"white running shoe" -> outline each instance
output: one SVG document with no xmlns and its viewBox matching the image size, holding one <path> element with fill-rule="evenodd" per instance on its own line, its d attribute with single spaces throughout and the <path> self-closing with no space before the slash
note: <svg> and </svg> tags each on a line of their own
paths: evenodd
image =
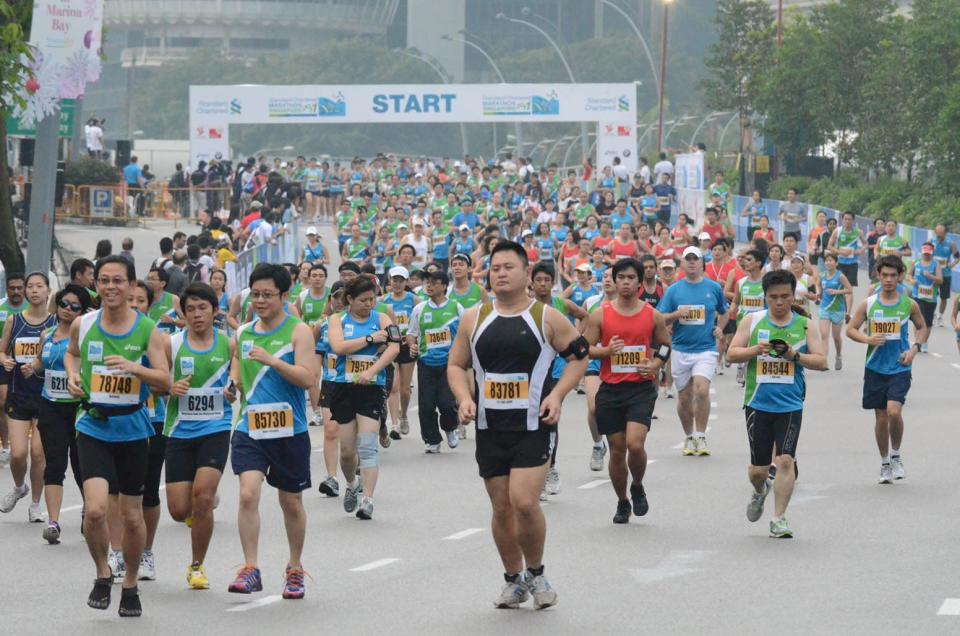
<svg viewBox="0 0 960 636">
<path fill-rule="evenodd" d="M 533 597 L 534 603 L 534 608 L 538 610 L 550 607 L 557 603 L 557 595 L 550 584 L 543 575 L 533 576 L 528 571 L 524 573 L 525 583 Z"/>
<path fill-rule="evenodd" d="M 595 471 L 602 471 L 604 467 L 604 460 L 607 449 L 606 444 L 602 442 L 601 446 L 594 446 L 592 450 L 590 465 L 590 470 Z"/>
<path fill-rule="evenodd" d="M 138 570 L 138 580 L 156 580 L 156 571 L 154 555 L 152 551 L 144 549 L 142 553 Z"/>
<path fill-rule="evenodd" d="M 561 489 L 561 483 L 558 471 L 555 466 L 551 466 L 546 477 L 545 488 L 546 492 L 550 495 L 556 495 L 560 493 Z"/>
<path fill-rule="evenodd" d="M 425 454 L 440 454 L 440 450 L 441 446 L 440 444 L 427 444 L 425 448 Z"/>
<path fill-rule="evenodd" d="M 749 522 L 756 522 L 762 516 L 765 500 L 771 489 L 771 484 L 769 480 L 765 480 L 762 492 L 758 492 L 754 491 L 751 496 L 751 499 L 747 507 L 746 515 Z"/>
<path fill-rule="evenodd" d="M 445 433 L 448 445 L 451 449 L 455 449 L 459 444 L 459 438 L 457 430 L 448 431 Z"/>
<path fill-rule="evenodd" d="M 11 458 L 11 452 L 9 448 L 0 449 L 0 468 L 8 466 L 10 462 Z"/>
<path fill-rule="evenodd" d="M 111 553 L 115 560 L 111 567 L 110 567 L 115 583 L 121 583 L 125 577 L 126 571 L 126 567 L 122 552 L 116 551 Z M 110 565 L 109 558 L 108 560 L 108 565 Z"/>
<path fill-rule="evenodd" d="M 943 327 L 943 315 L 942 313 L 937 315 L 936 320 L 936 325 L 939 327 Z"/>
<path fill-rule="evenodd" d="M 29 506 L 28 513 L 28 518 L 29 522 L 34 523 L 42 523 L 45 519 L 44 513 L 43 513 L 41 505 L 39 502 L 34 502 Z"/>
<path fill-rule="evenodd" d="M 741 385 L 745 385 L 746 364 L 740 363 L 737 366 L 737 370 L 736 381 Z"/>
<path fill-rule="evenodd" d="M 883 463 L 881 467 L 880 477 L 877 483 L 884 484 L 891 484 L 893 481 L 893 474 L 891 466 L 889 463 Z"/>
<path fill-rule="evenodd" d="M 696 453 L 696 443 L 695 439 L 692 435 L 685 437 L 682 450 L 682 456 L 694 456 Z"/>
<path fill-rule="evenodd" d="M 399 427 L 401 435 L 406 435 L 410 433 L 410 428 L 409 421 L 407 416 L 402 416 L 402 414 L 399 418 Z"/>
<path fill-rule="evenodd" d="M 545 502 L 549 501 L 548 494 L 545 487 L 541 492 L 540 495 L 539 499 L 541 502 Z"/>
<path fill-rule="evenodd" d="M 508 582 L 503 586 L 500 596 L 494 603 L 495 607 L 499 609 L 518 609 L 520 604 L 529 600 L 529 592 L 522 578 L 517 582 Z"/>
<path fill-rule="evenodd" d="M 30 490 L 28 484 L 24 483 L 19 488 L 15 487 L 4 496 L 2 500 L 0 500 L 0 512 L 5 513 L 11 512 L 15 507 L 19 500 L 27 496 Z"/>
<path fill-rule="evenodd" d="M 665 398 L 669 399 L 673 399 L 674 397 L 674 392 L 671 388 L 667 388 L 665 391 Z"/>
<path fill-rule="evenodd" d="M 890 464 L 891 470 L 894 480 L 901 480 L 906 477 L 904 465 L 900 456 L 892 456 Z"/>
</svg>

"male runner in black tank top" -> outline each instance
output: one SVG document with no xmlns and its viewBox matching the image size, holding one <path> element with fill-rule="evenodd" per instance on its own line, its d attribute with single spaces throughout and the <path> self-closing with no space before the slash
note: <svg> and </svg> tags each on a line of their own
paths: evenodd
<svg viewBox="0 0 960 636">
<path fill-rule="evenodd" d="M 493 509 L 492 531 L 505 569 L 505 584 L 495 604 L 498 608 L 516 608 L 532 594 L 536 610 L 554 605 L 558 597 L 543 574 L 545 521 L 539 504 L 564 397 L 577 386 L 587 367 L 588 345 L 566 318 L 554 309 L 526 297 L 531 268 L 523 248 L 514 242 L 501 242 L 491 252 L 489 280 L 497 302 L 475 306 L 462 315 L 460 327 L 449 355 L 448 381 L 459 404 L 460 421 L 477 421 L 476 457 Z M 550 364 L 558 352 L 569 361 L 561 377 L 555 384 L 550 381 Z M 476 374 L 477 403 L 473 399 L 466 371 L 472 367 Z"/>
</svg>

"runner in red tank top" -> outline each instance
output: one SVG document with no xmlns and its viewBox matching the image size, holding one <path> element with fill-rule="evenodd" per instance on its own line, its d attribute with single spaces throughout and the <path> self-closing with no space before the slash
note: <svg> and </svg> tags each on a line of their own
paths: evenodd
<svg viewBox="0 0 960 636">
<path fill-rule="evenodd" d="M 620 226 L 616 237 L 607 247 L 607 263 L 612 264 L 624 258 L 638 258 L 638 247 L 632 235 L 630 226 L 626 224 Z"/>
<path fill-rule="evenodd" d="M 609 473 L 618 501 L 614 523 L 628 523 L 631 511 L 638 516 L 646 515 L 649 507 L 642 482 L 647 462 L 645 444 L 658 392 L 654 380 L 669 354 L 670 337 L 662 317 L 652 306 L 639 300 L 638 294 L 643 268 L 634 258 L 624 258 L 611 268 L 617 295 L 612 301 L 604 301 L 601 309 L 588 315 L 583 336 L 591 343 L 590 356 L 601 359 L 601 385 L 596 397 L 596 418 L 599 432 L 606 436 L 610 450 Z M 627 496 L 627 469 L 632 476 L 629 500 Z"/>
</svg>

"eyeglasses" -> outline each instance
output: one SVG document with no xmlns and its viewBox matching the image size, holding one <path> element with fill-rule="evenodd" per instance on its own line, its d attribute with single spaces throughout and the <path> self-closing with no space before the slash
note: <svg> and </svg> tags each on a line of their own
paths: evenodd
<svg viewBox="0 0 960 636">
<path fill-rule="evenodd" d="M 256 300 L 260 299 L 269 300 L 276 297 L 281 294 L 278 292 L 262 292 L 254 291 L 249 294 L 251 299 Z"/>
<path fill-rule="evenodd" d="M 120 286 L 128 282 L 128 279 L 119 277 L 113 278 L 97 278 L 97 285 L 104 287 L 110 286 L 111 284 L 115 286 Z"/>
<path fill-rule="evenodd" d="M 57 303 L 60 308 L 64 309 L 68 309 L 75 313 L 80 311 L 82 309 L 82 305 L 79 303 L 75 303 L 64 300 L 61 300 Z"/>
</svg>

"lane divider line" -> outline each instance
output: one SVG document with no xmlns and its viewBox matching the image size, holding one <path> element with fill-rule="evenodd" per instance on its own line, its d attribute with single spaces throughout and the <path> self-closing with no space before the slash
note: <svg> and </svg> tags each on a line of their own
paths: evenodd
<svg viewBox="0 0 960 636">
<path fill-rule="evenodd" d="M 351 569 L 348 571 L 355 572 L 365 572 L 384 567 L 399 561 L 399 558 L 383 558 Z"/>
<path fill-rule="evenodd" d="M 442 538 L 442 540 L 460 540 L 478 533 L 482 532 L 484 530 L 481 528 L 468 528 L 468 529 L 457 532 Z"/>
<path fill-rule="evenodd" d="M 282 600 L 282 595 L 271 595 L 266 597 L 250 602 L 234 606 L 227 609 L 228 612 L 244 612 L 271 604 Z"/>
</svg>

